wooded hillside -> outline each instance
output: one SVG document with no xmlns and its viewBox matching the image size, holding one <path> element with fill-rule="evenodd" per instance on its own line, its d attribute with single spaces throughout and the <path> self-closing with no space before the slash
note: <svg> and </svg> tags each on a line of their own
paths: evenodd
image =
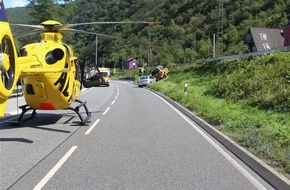
<svg viewBox="0 0 290 190">
<path fill-rule="evenodd" d="M 282 29 L 287 23 L 287 14 L 290 13 L 290 0 L 259 0 L 255 1 L 245 0 L 174 0 L 167 1 L 161 0 L 145 0 L 141 1 L 133 0 L 128 1 L 114 0 L 106 0 L 102 1 L 92 0 L 61 1 L 66 4 L 55 4 L 53 0 L 45 1 L 41 0 L 35 1 L 30 0 L 30 4 L 28 10 L 33 17 L 34 24 L 38 24 L 45 19 L 56 19 L 63 23 L 73 23 L 99 21 L 123 21 L 127 20 L 136 21 L 144 20 L 149 21 L 161 21 L 160 25 L 128 25 L 120 24 L 116 25 L 80 26 L 79 29 L 112 35 L 120 38 L 117 39 L 106 38 L 99 36 L 98 53 L 98 63 L 103 64 L 108 67 L 121 67 L 124 60 L 132 57 L 137 56 L 146 63 L 148 62 L 148 51 L 151 47 L 149 64 L 154 65 L 161 64 L 167 66 L 172 66 L 177 64 L 193 62 L 196 60 L 208 58 L 212 56 L 212 47 L 213 35 L 215 32 L 217 39 L 217 50 L 216 55 L 228 55 L 248 52 L 248 47 L 244 43 L 245 36 L 249 27 L 253 26 L 258 27 L 265 27 Z M 76 52 L 80 59 L 95 55 L 95 36 L 91 35 L 77 34 L 65 34 L 64 40 L 69 44 L 73 45 Z M 8 13 L 10 17 L 22 18 L 21 13 L 17 11 Z"/>
</svg>

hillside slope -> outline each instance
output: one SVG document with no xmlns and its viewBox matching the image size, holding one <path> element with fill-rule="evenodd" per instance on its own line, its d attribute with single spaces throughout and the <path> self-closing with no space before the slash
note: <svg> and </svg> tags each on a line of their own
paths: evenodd
<svg viewBox="0 0 290 190">
<path fill-rule="evenodd" d="M 5 10 L 7 10 L 7 14 L 9 21 L 10 22 L 16 24 L 17 22 L 17 24 L 21 23 L 22 24 L 26 24 L 30 23 L 30 22 L 32 19 L 29 15 L 28 9 L 25 7 L 18 7 L 16 8 L 9 8 Z"/>
</svg>

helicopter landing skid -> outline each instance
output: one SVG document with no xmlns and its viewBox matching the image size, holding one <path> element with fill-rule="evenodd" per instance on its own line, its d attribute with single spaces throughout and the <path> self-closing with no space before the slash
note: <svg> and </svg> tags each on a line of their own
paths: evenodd
<svg viewBox="0 0 290 190">
<path fill-rule="evenodd" d="M 14 125 L 21 124 L 26 121 L 34 118 L 36 114 L 36 109 L 34 109 L 27 105 L 21 105 L 23 106 L 19 106 L 19 107 L 22 111 L 17 120 L 18 121 L 9 121 L 4 123 L 6 123 Z M 30 116 L 23 119 L 24 114 L 28 111 L 31 111 L 29 110 L 33 110 Z"/>
<path fill-rule="evenodd" d="M 91 112 L 89 112 L 87 107 L 86 104 L 87 102 L 86 101 L 84 102 L 81 101 L 77 99 L 74 101 L 80 104 L 78 105 L 74 108 L 72 107 L 68 107 L 67 109 L 71 110 L 75 112 L 76 112 L 79 117 L 80 121 L 75 121 L 72 123 L 77 123 L 81 125 L 84 125 L 90 122 L 89 120 L 91 116 Z M 79 109 L 83 106 L 86 112 L 86 116 L 87 115 L 85 118 L 81 115 L 79 111 L 81 110 Z"/>
<path fill-rule="evenodd" d="M 77 102 L 80 104 L 75 107 L 76 108 L 70 107 L 66 108 L 75 112 L 76 112 L 80 119 L 80 121 L 75 121 L 72 123 L 77 123 L 81 125 L 84 125 L 90 122 L 89 120 L 91 116 L 91 114 L 88 110 L 87 105 L 86 107 L 86 102 L 82 102 L 82 101 L 76 99 L 75 102 Z M 18 121 L 12 121 L 4 122 L 8 124 L 16 125 L 20 124 L 26 121 L 34 118 L 36 114 L 36 109 L 32 108 L 28 105 L 27 104 L 25 105 L 19 106 L 19 107 L 22 111 L 17 120 Z M 82 106 L 84 107 L 87 116 L 85 117 L 82 116 L 79 111 Z M 32 110 L 32 112 L 30 116 L 23 119 L 24 114 L 28 111 L 29 111 Z"/>
<path fill-rule="evenodd" d="M 22 112 L 18 118 L 19 123 L 20 122 L 28 120 L 34 118 L 36 114 L 36 109 L 34 109 L 27 105 L 23 105 L 19 107 L 22 111 Z M 24 115 L 27 111 L 31 111 L 29 110 L 33 110 L 31 116 L 27 118 L 23 119 L 22 119 Z"/>
</svg>

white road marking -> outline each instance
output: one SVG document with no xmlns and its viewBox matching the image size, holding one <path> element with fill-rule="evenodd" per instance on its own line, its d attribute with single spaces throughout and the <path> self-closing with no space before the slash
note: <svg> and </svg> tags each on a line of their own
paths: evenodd
<svg viewBox="0 0 290 190">
<path fill-rule="evenodd" d="M 206 134 L 197 126 L 188 118 L 182 113 L 172 105 L 165 100 L 161 97 L 154 93 L 148 90 L 148 91 L 156 96 L 164 102 L 175 111 L 190 125 L 200 134 L 219 152 L 239 171 L 258 189 L 261 190 L 267 190 L 263 185 L 248 172 L 237 162 L 228 154 L 221 148 L 210 138 L 209 138 L 207 134 Z"/>
<path fill-rule="evenodd" d="M 33 190 L 41 190 L 44 186 L 53 176 L 60 168 L 72 154 L 77 148 L 79 146 L 73 146 L 61 159 L 49 172 L 34 188 Z"/>
<path fill-rule="evenodd" d="M 18 117 L 13 117 L 13 118 L 6 120 L 2 122 L 0 122 L 0 124 L 2 124 L 16 119 Z"/>
<path fill-rule="evenodd" d="M 97 119 L 94 123 L 85 133 L 85 135 L 88 135 L 95 127 L 98 123 L 99 123 L 100 119 Z"/>
<path fill-rule="evenodd" d="M 107 113 L 110 109 L 110 107 L 108 107 L 103 113 L 102 115 L 106 115 Z"/>
<path fill-rule="evenodd" d="M 110 104 L 113 105 L 114 105 L 114 104 L 116 100 L 115 100 Z"/>
<path fill-rule="evenodd" d="M 118 96 L 117 97 L 116 95 L 115 100 L 117 100 Z"/>
</svg>

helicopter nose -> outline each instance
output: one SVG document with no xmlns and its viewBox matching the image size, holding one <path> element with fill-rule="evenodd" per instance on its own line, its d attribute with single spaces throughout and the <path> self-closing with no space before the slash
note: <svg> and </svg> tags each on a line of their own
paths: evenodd
<svg viewBox="0 0 290 190">
<path fill-rule="evenodd" d="M 58 48 L 55 49 L 51 51 L 46 54 L 46 58 L 45 58 L 47 63 L 49 64 L 53 64 L 60 60 L 64 57 L 64 51 L 62 49 Z"/>
</svg>

